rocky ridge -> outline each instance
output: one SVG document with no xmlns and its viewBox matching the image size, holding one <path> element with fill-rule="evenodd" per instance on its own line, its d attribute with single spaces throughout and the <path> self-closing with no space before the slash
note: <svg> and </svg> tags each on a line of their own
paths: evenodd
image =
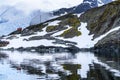
<svg viewBox="0 0 120 80">
<path fill-rule="evenodd" d="M 79 14 L 88 10 L 92 8 L 99 7 L 100 5 L 104 5 L 108 3 L 112 2 L 112 0 L 83 0 L 83 3 L 82 3 L 77 6 L 76 6 L 69 8 L 62 8 L 58 10 L 54 11 L 53 10 L 53 15 L 59 15 L 64 14 L 67 13 L 65 14 L 70 13 L 74 13 Z"/>
<path fill-rule="evenodd" d="M 85 31 L 83 34 L 81 27 L 82 27 L 82 23 L 87 23 L 87 28 L 90 32 L 87 36 L 91 36 L 91 40 L 93 38 L 94 39 L 90 41 L 95 43 L 95 41 L 96 39 L 104 35 L 108 32 L 114 29 L 114 28 L 118 28 L 119 29 L 120 23 L 119 24 L 120 19 L 120 15 L 119 14 L 120 10 L 119 5 L 120 7 L 120 2 L 118 1 L 114 1 L 116 2 L 113 2 L 103 6 L 91 9 L 83 13 L 82 13 L 80 17 L 75 14 L 68 14 L 55 18 L 39 24 L 30 26 L 26 28 L 19 32 L 20 31 L 16 31 L 9 34 L 9 36 L 18 35 L 20 35 L 20 37 L 26 37 L 21 40 L 25 41 L 30 42 L 28 41 L 45 40 L 43 39 L 50 41 L 52 40 L 53 42 L 51 43 L 56 44 L 61 44 L 68 47 L 75 47 L 78 49 L 79 46 L 86 43 L 80 42 L 75 42 L 75 39 L 80 39 L 77 41 L 81 41 L 83 38 L 80 37 L 86 33 Z M 103 49 L 110 50 L 119 52 L 120 49 L 119 48 L 120 43 L 119 31 L 120 30 L 115 31 L 117 30 L 111 32 L 97 42 L 96 42 L 95 46 L 91 46 L 93 47 L 97 50 L 100 49 L 103 51 L 105 51 L 101 49 Z M 81 44 L 80 45 L 76 47 L 77 44 Z M 37 34 L 39 31 L 40 35 Z M 92 38 L 91 34 L 92 35 L 94 36 Z M 85 29 L 86 27 L 86 26 L 84 27 Z M 86 38 L 85 36 L 84 40 Z M 86 42 L 87 44 L 89 43 L 87 42 Z M 15 38 L 14 36 L 13 39 Z M 27 37 L 29 38 L 26 38 Z"/>
<path fill-rule="evenodd" d="M 113 2 L 108 4 L 97 8 L 94 8 L 85 12 L 85 13 L 80 16 L 80 20 L 84 22 L 87 22 L 88 23 L 87 28 L 89 31 L 90 29 L 90 35 L 93 35 L 93 39 L 95 39 L 115 28 L 118 28 L 119 29 L 120 25 L 120 14 L 119 16 L 120 10 L 120 3 L 119 1 L 115 1 Z M 109 52 L 111 51 L 120 52 L 120 37 L 119 32 L 120 30 L 115 30 L 115 31 L 112 32 L 106 36 L 102 39 L 97 42 L 95 46 L 95 48 L 100 49 L 100 51 L 109 51 Z"/>
</svg>

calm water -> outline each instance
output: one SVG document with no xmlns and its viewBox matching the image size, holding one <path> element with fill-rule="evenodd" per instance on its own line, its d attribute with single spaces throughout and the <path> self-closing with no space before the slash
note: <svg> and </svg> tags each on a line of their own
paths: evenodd
<svg viewBox="0 0 120 80">
<path fill-rule="evenodd" d="M 15 52 L 7 51 L 1 51 L 0 54 L 0 80 L 106 80 L 119 80 L 120 78 L 120 58 L 119 56 L 100 54 L 101 55 L 94 54 L 90 52 L 80 52 L 75 54 L 69 53 L 39 53 L 21 52 L 13 51 Z M 102 75 L 105 79 L 100 79 L 98 78 L 102 76 L 97 76 L 97 75 Z"/>
</svg>

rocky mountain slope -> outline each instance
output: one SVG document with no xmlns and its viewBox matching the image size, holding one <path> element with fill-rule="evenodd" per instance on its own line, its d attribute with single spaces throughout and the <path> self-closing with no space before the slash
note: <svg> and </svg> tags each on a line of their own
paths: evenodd
<svg viewBox="0 0 120 80">
<path fill-rule="evenodd" d="M 51 15 L 51 11 L 62 8 L 63 7 L 70 7 L 80 4 L 82 1 L 77 0 L 73 2 L 73 0 L 63 0 L 65 1 L 61 0 L 54 0 L 56 1 L 48 0 L 34 0 L 36 1 L 32 0 L 33 1 L 25 0 L 19 0 L 15 1 L 5 0 L 3 1 L 1 1 L 0 6 L 0 36 L 2 35 L 6 35 L 20 27 L 24 28 L 31 25 L 36 24 L 40 24 L 38 23 L 43 22 L 47 20 L 52 18 L 53 16 Z"/>
<path fill-rule="evenodd" d="M 104 38 L 99 41 L 98 42 L 95 46 L 95 48 L 101 49 L 101 51 L 105 51 L 102 49 L 105 49 L 109 51 L 110 52 L 111 50 L 116 52 L 120 52 L 120 37 L 119 33 L 120 25 L 120 7 L 119 9 L 120 5 L 120 1 L 119 0 L 114 2 L 113 2 L 101 7 L 92 9 L 87 11 L 83 14 L 80 16 L 80 20 L 84 22 L 87 22 L 87 24 L 88 22 L 87 29 L 90 30 L 90 35 L 93 35 L 93 39 L 100 37 L 102 35 L 108 34 L 107 35 L 103 37 Z M 94 15 L 91 15 L 92 14 Z"/>
<path fill-rule="evenodd" d="M 61 47 L 63 48 L 71 51 L 71 49 L 74 50 L 74 51 L 80 49 L 78 48 L 91 47 L 91 45 L 94 45 L 90 42 L 94 42 L 90 39 L 92 39 L 92 36 L 88 36 L 89 32 L 85 26 L 88 24 L 80 22 L 79 17 L 76 15 L 72 14 L 69 14 L 49 20 L 43 23 L 37 25 L 33 25 L 26 28 L 21 31 L 17 31 L 19 30 L 13 32 L 7 36 L 2 38 L 4 39 L 2 40 L 6 40 L 10 42 L 11 43 L 7 46 L 3 48 L 6 49 L 19 49 L 26 50 L 26 49 L 30 51 L 32 49 L 34 49 L 36 51 L 37 48 L 37 52 L 42 46 L 43 49 L 43 47 L 48 49 L 51 48 L 53 49 L 55 47 L 61 50 L 60 46 Z M 86 43 L 89 41 L 90 43 Z M 88 39 L 87 41 L 85 40 Z M 80 44 L 83 43 L 85 44 Z"/>
<path fill-rule="evenodd" d="M 55 3 L 54 5 L 52 1 L 48 1 L 48 3 L 44 4 L 44 0 L 40 0 L 39 3 L 42 4 L 39 8 L 35 6 L 31 7 L 31 5 L 28 4 L 27 1 L 20 2 L 22 3 L 20 5 L 18 0 L 18 4 L 17 2 L 16 5 L 12 6 L 6 5 L 0 6 L 0 28 L 1 26 L 0 31 L 0 35 L 5 35 L 15 30 L 20 27 L 25 28 L 27 26 L 38 24 L 42 22 L 46 21 L 54 17 L 58 14 L 62 14 L 66 12 L 71 12 L 80 13 L 85 11 L 91 8 L 96 7 L 101 4 L 102 5 L 106 4 L 107 3 L 113 1 L 111 0 L 84 0 L 83 3 L 81 3 L 82 1 L 77 0 L 77 1 L 72 3 L 72 0 L 70 1 L 56 1 L 56 5 Z M 50 12 L 53 10 L 58 9 L 63 7 L 68 7 L 66 8 L 64 8 L 56 11 Z M 68 8 L 74 5 L 76 4 L 77 5 L 79 6 L 77 6 L 70 8 Z M 34 5 L 35 2 L 36 2 L 38 1 L 34 1 L 33 3 L 30 3 Z M 33 9 L 31 11 L 30 7 L 31 8 Z M 24 6 L 25 8 L 21 7 Z M 54 16 L 52 14 L 53 12 Z M 6 0 L 5 3 L 7 2 Z M 38 5 L 37 3 L 35 4 Z M 50 6 L 48 7 L 45 6 Z M 36 7 L 35 9 L 33 8 Z M 80 5 L 78 5 L 79 3 Z"/>
<path fill-rule="evenodd" d="M 100 52 L 109 52 L 110 53 L 114 51 L 114 52 L 119 53 L 120 51 L 120 29 L 115 31 L 114 31 L 109 34 L 101 40 L 99 41 L 98 42 L 95 46 L 96 49 L 100 49 Z"/>
<path fill-rule="evenodd" d="M 80 17 L 78 15 L 74 14 L 67 14 L 44 22 L 36 25 L 32 25 L 26 28 L 21 31 L 17 31 L 19 30 L 13 32 L 7 36 L 6 37 L 2 37 L 3 40 L 6 40 L 10 42 L 10 43 L 7 47 L 3 47 L 6 49 L 7 48 L 26 49 L 30 50 L 34 49 L 33 51 L 40 49 L 41 49 L 42 46 L 46 47 L 46 46 L 50 47 L 51 46 L 57 47 L 77 49 L 80 48 L 86 48 L 95 47 L 95 49 L 100 49 L 103 51 L 105 51 L 101 49 L 111 50 L 114 51 L 119 52 L 120 39 L 119 35 L 120 23 L 119 24 L 120 18 L 120 14 L 119 16 L 120 8 L 120 2 L 118 1 L 114 1 L 116 2 L 113 2 L 103 6 L 91 9 L 83 13 L 82 13 Z"/>
</svg>

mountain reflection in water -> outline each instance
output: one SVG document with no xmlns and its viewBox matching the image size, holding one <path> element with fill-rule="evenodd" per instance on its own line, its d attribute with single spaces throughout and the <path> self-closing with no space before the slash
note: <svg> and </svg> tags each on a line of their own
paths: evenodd
<svg viewBox="0 0 120 80">
<path fill-rule="evenodd" d="M 120 80 L 120 55 L 116 54 L 108 53 L 110 54 L 98 53 L 84 52 L 80 52 L 75 54 L 69 53 L 35 53 L 25 52 L 21 52 L 13 51 L 15 52 L 7 51 L 1 51 L 0 54 L 0 80 Z"/>
</svg>

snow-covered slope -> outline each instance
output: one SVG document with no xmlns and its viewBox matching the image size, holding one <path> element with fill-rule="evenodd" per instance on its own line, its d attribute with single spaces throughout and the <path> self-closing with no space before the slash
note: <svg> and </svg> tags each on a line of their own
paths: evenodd
<svg viewBox="0 0 120 80">
<path fill-rule="evenodd" d="M 62 16 L 43 23 L 36 26 L 35 24 L 33 27 L 28 27 L 26 28 L 21 32 L 20 33 L 16 31 L 12 33 L 9 36 L 3 37 L 3 40 L 8 41 L 11 43 L 8 46 L 4 47 L 5 49 L 8 48 L 16 48 L 25 47 L 23 48 L 32 47 L 37 47 L 42 45 L 46 46 L 50 46 L 65 47 L 69 47 L 74 45 L 75 46 L 79 48 L 87 48 L 94 47 L 95 44 L 100 40 L 106 36 L 110 33 L 119 29 L 120 29 L 120 27 L 117 27 L 104 34 L 97 38 L 98 39 L 93 40 L 93 35 L 89 35 L 90 31 L 87 28 L 87 23 L 80 22 L 78 16 L 74 14 L 69 14 Z"/>
<path fill-rule="evenodd" d="M 36 47 L 41 45 L 48 46 L 53 46 L 64 47 L 68 47 L 70 46 L 65 44 L 61 44 L 57 43 L 59 44 L 54 44 L 55 40 L 49 40 L 45 39 L 35 40 L 27 41 L 25 40 L 29 40 L 29 38 L 36 36 L 43 36 L 49 33 L 46 32 L 46 27 L 45 29 L 44 27 L 42 32 L 36 32 L 35 34 L 28 36 L 21 36 L 20 34 L 16 35 L 14 35 L 13 39 L 8 39 L 13 36 L 10 36 L 12 35 L 6 37 L 6 38 L 3 39 L 6 40 L 10 42 L 10 44 L 6 47 L 4 48 L 12 48 L 12 47 L 16 48 L 25 47 L 23 48 L 30 47 Z M 77 37 L 77 36 L 73 38 L 69 38 L 65 39 L 61 37 L 55 37 L 57 36 L 64 32 L 66 30 L 62 31 L 59 31 L 56 33 L 50 36 L 57 38 L 55 39 L 57 39 L 61 40 L 74 42 L 78 44 L 74 45 L 80 48 L 89 48 L 94 46 L 94 41 L 92 41 L 92 36 L 87 35 L 89 34 L 89 32 L 86 27 L 88 25 L 85 23 L 81 23 L 81 27 L 80 25 L 78 29 L 81 31 L 82 35 Z M 58 21 L 54 21 L 56 22 L 49 23 L 49 26 L 57 25 Z M 70 28 L 70 26 L 66 26 L 68 27 L 69 30 Z"/>
<path fill-rule="evenodd" d="M 5 36 L 3 40 L 7 41 L 6 40 L 10 42 L 11 43 L 7 46 L 3 48 L 5 49 L 10 48 L 16 48 L 25 47 L 23 48 L 32 47 L 37 47 L 42 45 L 46 46 L 50 46 L 63 47 L 69 47 L 71 46 L 66 44 L 68 43 L 65 44 L 57 43 L 56 44 L 54 43 L 56 39 L 59 39 L 60 42 L 60 40 L 73 42 L 78 43 L 74 45 L 80 48 L 87 48 L 94 47 L 95 44 L 100 40 L 106 36 L 110 33 L 120 29 L 120 27 L 115 28 L 106 33 L 107 34 L 102 35 L 98 38 L 94 40 L 92 40 L 93 38 L 92 34 L 90 37 L 89 32 L 86 27 L 87 25 L 87 23 L 81 23 L 81 26 L 78 27 L 78 29 L 82 34 L 81 36 L 77 36 L 73 38 L 68 38 L 66 39 L 62 37 L 55 37 L 57 36 L 64 32 L 65 31 L 59 31 L 56 33 L 52 35 L 51 36 L 55 38 L 57 38 L 52 40 L 51 40 L 43 38 L 43 39 L 30 40 L 30 41 L 28 40 L 32 37 L 34 37 L 39 36 L 37 37 L 43 36 L 49 33 L 46 32 L 46 27 L 45 29 L 44 27 L 42 32 L 36 32 L 35 34 L 27 36 L 22 36 L 19 34 L 13 35 L 15 36 L 11 35 L 6 37 Z M 58 21 L 54 21 L 56 22 L 49 23 L 49 26 L 57 25 Z M 68 29 L 70 29 L 70 26 L 68 26 Z M 67 44 L 72 44 L 70 43 L 69 43 Z"/>
<path fill-rule="evenodd" d="M 80 17 L 77 14 L 66 14 L 66 15 L 62 15 L 62 16 L 48 20 L 47 20 L 49 18 L 53 17 L 51 13 L 45 13 L 38 10 L 35 13 L 30 14 L 32 16 L 32 18 L 30 17 L 29 24 L 33 26 L 30 26 L 22 30 L 22 31 L 19 31 L 18 30 L 11 33 L 10 35 L 3 37 L 3 39 L 2 40 L 9 41 L 10 42 L 10 44 L 8 44 L 9 45 L 3 48 L 20 48 L 20 47 L 23 47 L 23 48 L 28 48 L 28 47 L 38 47 L 38 46 L 41 46 L 44 45 L 44 46 L 71 47 L 72 46 L 72 47 L 74 46 L 79 48 L 90 48 L 90 47 L 94 47 L 95 44 L 100 40 L 107 36 L 109 33 L 112 33 L 113 31 L 116 31 L 116 30 L 120 29 L 120 27 L 118 27 L 118 25 L 115 25 L 115 27 L 109 27 L 109 30 L 107 30 L 108 28 L 105 28 L 106 29 L 102 28 L 102 29 L 100 29 L 101 27 L 100 25 L 98 26 L 95 25 L 95 28 L 94 25 L 89 26 L 90 25 L 90 23 L 94 22 L 94 20 L 97 21 L 100 16 L 103 16 L 103 13 L 106 12 L 106 8 L 105 7 L 111 8 L 109 6 L 109 3 L 108 6 L 104 6 L 97 9 L 97 8 L 96 8 L 89 10 L 86 13 L 82 13 L 80 14 Z M 17 16 L 17 13 L 8 14 L 10 15 L 13 16 L 13 20 L 14 20 L 14 16 Z M 97 35 L 97 37 L 93 38 L 98 32 L 102 32 L 101 34 Z M 9 22 L 9 16 L 7 17 L 6 15 L 5 19 L 8 19 L 8 22 Z M 115 17 L 119 11 L 117 9 L 116 14 L 114 14 Z M 87 2 L 88 0 L 84 1 L 84 3 L 89 3 Z M 92 32 L 92 30 L 95 32 L 90 35 L 91 32 Z M 21 15 L 22 17 L 24 17 L 21 12 L 21 14 L 18 14 Z M 47 20 L 48 21 L 42 22 L 43 20 Z M 103 12 L 102 13 L 100 13 L 103 8 Z M 7 12 L 10 12 L 10 11 L 13 12 L 13 11 L 10 10 L 10 11 Z M 43 16 L 47 16 L 47 19 L 46 19 L 46 17 Z M 39 19 L 43 17 L 43 20 L 42 19 Z M 99 22 L 98 23 L 94 23 L 94 24 L 98 24 Z M 91 15 L 91 11 L 93 15 Z M 110 24 L 114 24 L 110 22 Z M 98 30 L 94 30 L 94 28 Z M 96 15 L 96 13 L 99 15 Z M 107 23 L 107 21 L 104 22 Z M 115 22 L 115 24 L 118 22 Z M 37 23 L 40 23 L 40 24 L 37 24 Z M 37 25 L 34 25 L 34 24 L 37 24 Z M 32 15 L 34 15 L 33 17 Z M 108 17 L 106 17 L 107 19 Z M 110 16 L 109 18 L 111 18 Z M 25 20 L 23 22 L 25 22 Z M 41 21 L 42 23 L 40 23 Z M 99 28 L 99 30 L 97 28 Z M 96 40 L 95 38 L 97 38 Z M 16 22 L 16 19 L 15 19 Z M 118 20 L 115 20 L 118 21 Z M 4 23 L 1 23 L 4 24 Z M 102 30 L 102 31 L 99 31 Z M 109 12 L 109 11 L 107 10 Z M 89 17 L 90 16 L 90 18 Z M 99 27 L 100 26 L 100 28 Z"/>
</svg>

